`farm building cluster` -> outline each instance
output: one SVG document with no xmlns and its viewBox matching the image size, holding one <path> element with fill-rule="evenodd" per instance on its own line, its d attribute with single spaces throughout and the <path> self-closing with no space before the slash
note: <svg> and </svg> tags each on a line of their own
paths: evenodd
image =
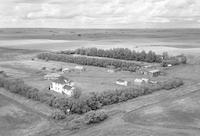
<svg viewBox="0 0 200 136">
<path fill-rule="evenodd" d="M 56 92 L 69 96 L 72 96 L 75 89 L 76 89 L 75 84 L 76 83 L 71 80 L 62 76 L 63 74 L 72 73 L 73 75 L 73 72 L 79 73 L 80 72 L 86 71 L 86 69 L 84 66 L 78 65 L 77 66 L 71 67 L 59 68 L 59 70 L 49 72 L 48 74 L 44 76 L 45 81 L 46 80 L 50 80 L 51 82 L 49 89 Z M 164 74 L 163 67 L 162 69 L 161 65 L 151 64 L 143 64 L 142 66 L 138 66 L 135 72 L 136 72 L 137 76 L 132 78 L 133 79 L 127 79 L 122 77 L 118 77 L 118 80 L 114 79 L 114 82 L 112 81 L 115 85 L 122 86 L 126 87 L 132 85 L 140 86 L 146 84 L 157 84 L 156 77 L 157 77 Z M 115 66 L 110 65 L 106 67 L 107 74 L 108 73 L 109 73 L 113 75 L 117 72 L 121 71 L 120 69 L 116 68 L 115 67 Z M 184 58 L 180 56 L 181 57 L 176 57 L 176 60 L 181 62 L 185 60 Z M 167 67 L 170 67 L 174 65 L 173 63 L 169 63 L 172 61 L 167 61 Z M 77 81 L 77 85 L 83 84 L 78 82 Z M 88 72 L 90 71 L 88 70 L 87 70 Z"/>
<path fill-rule="evenodd" d="M 44 79 L 46 80 L 50 80 L 51 82 L 49 88 L 49 90 L 51 90 L 61 94 L 66 95 L 69 97 L 71 97 L 73 94 L 75 89 L 76 89 L 74 81 L 70 80 L 70 79 L 63 76 L 62 74 L 66 72 L 73 72 L 77 71 L 75 72 L 85 71 L 85 68 L 82 66 L 76 66 L 73 68 L 65 68 L 61 70 L 62 72 L 58 73 L 60 72 L 49 73 L 45 75 L 44 74 Z"/>
</svg>

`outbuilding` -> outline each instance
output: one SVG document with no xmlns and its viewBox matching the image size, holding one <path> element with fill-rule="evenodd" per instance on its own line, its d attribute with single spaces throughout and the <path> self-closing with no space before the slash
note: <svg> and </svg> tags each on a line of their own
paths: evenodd
<svg viewBox="0 0 200 136">
<path fill-rule="evenodd" d="M 128 81 L 120 79 L 119 78 L 116 82 L 116 84 L 124 86 L 128 86 Z"/>
<path fill-rule="evenodd" d="M 85 68 L 82 66 L 75 66 L 74 70 L 75 69 L 81 71 L 85 71 Z"/>
<path fill-rule="evenodd" d="M 145 78 L 140 78 L 142 79 L 136 78 L 134 81 L 135 86 L 136 85 L 140 85 L 146 83 L 150 82 L 149 81 L 149 79 Z"/>
<path fill-rule="evenodd" d="M 156 77 L 160 75 L 161 73 L 162 72 L 158 69 L 153 69 L 155 70 L 150 70 L 148 71 L 148 75 L 153 76 L 151 77 Z"/>
<path fill-rule="evenodd" d="M 136 72 L 139 74 L 148 75 L 152 77 L 156 77 L 160 75 L 161 73 L 162 72 L 158 69 L 148 69 L 140 68 L 142 69 L 138 69 Z"/>
</svg>

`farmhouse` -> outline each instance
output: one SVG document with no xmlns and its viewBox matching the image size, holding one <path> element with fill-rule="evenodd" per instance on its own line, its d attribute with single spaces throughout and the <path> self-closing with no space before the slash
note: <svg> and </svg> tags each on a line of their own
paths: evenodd
<svg viewBox="0 0 200 136">
<path fill-rule="evenodd" d="M 57 79 L 52 81 L 52 83 L 50 85 L 49 89 L 56 92 L 63 94 L 65 94 L 70 97 L 71 96 L 73 95 L 73 90 L 75 89 L 74 86 L 74 82 L 73 82 L 67 78 L 66 78 L 62 76 Z"/>
<path fill-rule="evenodd" d="M 128 85 L 128 81 L 122 80 L 123 79 L 118 79 L 116 82 L 116 84 L 124 86 L 127 86 Z"/>
</svg>

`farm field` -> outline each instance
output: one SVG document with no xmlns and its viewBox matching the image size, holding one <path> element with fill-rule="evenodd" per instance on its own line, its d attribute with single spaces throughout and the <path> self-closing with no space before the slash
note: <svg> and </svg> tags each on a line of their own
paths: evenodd
<svg viewBox="0 0 200 136">
<path fill-rule="evenodd" d="M 37 131 L 41 131 L 41 127 L 43 130 L 45 125 L 47 126 L 48 122 L 44 118 L 44 116 L 42 116 L 36 112 L 35 112 L 31 109 L 1 94 L 0 95 L 0 135 L 3 136 L 16 136 L 27 135 L 31 135 L 37 132 Z"/>
<path fill-rule="evenodd" d="M 23 79 L 29 85 L 37 88 L 42 91 L 47 91 L 51 81 L 45 80 L 43 76 L 54 71 L 51 69 L 68 68 L 74 68 L 78 64 L 67 63 L 55 61 L 47 61 L 35 59 L 35 57 L 38 53 L 52 51 L 57 51 L 82 47 L 112 48 L 113 47 L 125 47 L 139 51 L 144 50 L 153 50 L 160 54 L 163 51 L 169 51 L 169 53 L 174 55 L 182 53 L 186 54 L 188 58 L 189 64 L 175 66 L 164 69 L 165 75 L 151 78 L 147 76 L 129 72 L 121 71 L 113 73 L 109 73 L 106 68 L 95 67 L 91 66 L 84 66 L 87 71 L 77 72 L 57 72 L 74 81 L 76 86 L 82 89 L 82 93 L 86 94 L 90 92 L 99 92 L 121 88 L 127 88 L 116 84 L 116 80 L 123 79 L 132 82 L 136 78 L 149 78 L 153 80 L 160 81 L 171 78 L 180 78 L 184 81 L 184 85 L 180 88 L 169 90 L 163 90 L 144 96 L 124 102 L 103 107 L 103 110 L 107 111 L 109 116 L 108 119 L 98 124 L 90 125 L 84 129 L 72 131 L 66 130 L 60 123 L 49 120 L 48 117 L 52 110 L 39 103 L 25 98 L 23 99 L 17 95 L 7 96 L 4 91 L 0 88 L 0 136 L 43 136 L 47 135 L 52 136 L 125 136 L 199 136 L 200 120 L 199 100 L 200 96 L 200 62 L 199 56 L 200 50 L 199 46 L 198 31 L 176 31 L 176 34 L 172 31 L 166 31 L 157 32 L 158 35 L 163 35 L 158 38 L 153 38 L 158 36 L 152 35 L 150 31 L 141 32 L 136 30 L 132 32 L 129 30 L 99 30 L 95 33 L 91 30 L 64 30 L 54 29 L 50 30 L 46 29 L 33 29 L 29 30 L 25 29 L 14 29 L 12 30 L 0 29 L 0 71 L 3 70 L 10 76 Z M 194 37 L 184 38 L 188 33 Z M 53 94 L 60 95 L 52 91 Z M 45 67 L 45 71 L 41 69 Z"/>
</svg>

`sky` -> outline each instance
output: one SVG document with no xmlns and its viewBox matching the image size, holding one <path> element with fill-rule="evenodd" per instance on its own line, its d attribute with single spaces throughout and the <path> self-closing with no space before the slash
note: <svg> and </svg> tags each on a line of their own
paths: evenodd
<svg viewBox="0 0 200 136">
<path fill-rule="evenodd" d="M 200 0 L 0 0 L 0 28 L 11 27 L 39 27 L 62 28 L 200 28 Z"/>
</svg>

